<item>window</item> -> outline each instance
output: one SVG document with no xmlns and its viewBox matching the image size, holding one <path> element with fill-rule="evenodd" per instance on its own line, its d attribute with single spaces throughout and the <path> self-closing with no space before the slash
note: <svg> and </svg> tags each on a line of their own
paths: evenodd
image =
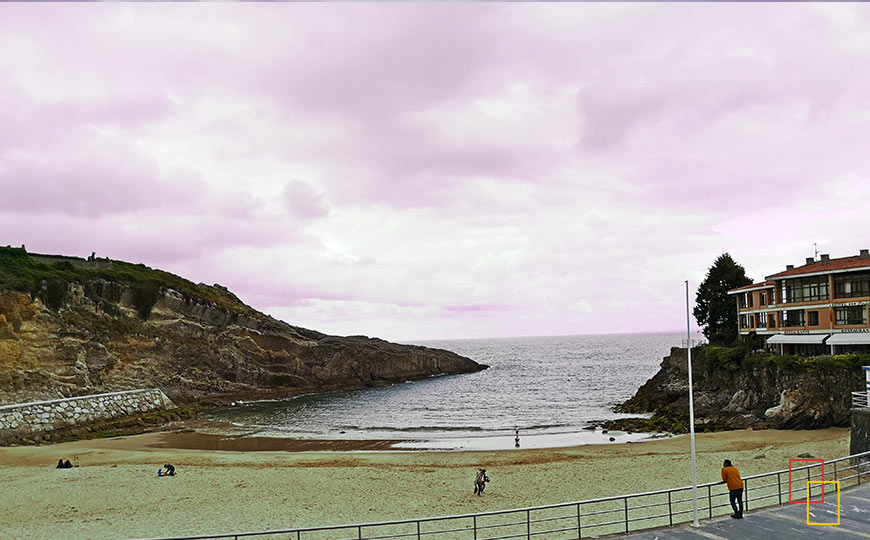
<svg viewBox="0 0 870 540">
<path fill-rule="evenodd" d="M 782 312 L 782 327 L 788 327 L 805 326 L 805 310 L 791 310 Z"/>
<path fill-rule="evenodd" d="M 745 314 L 740 316 L 740 327 L 741 329 L 750 328 L 750 316 Z"/>
<path fill-rule="evenodd" d="M 761 312 L 756 315 L 757 319 L 757 323 L 756 327 L 759 328 L 766 328 L 767 317 L 767 313 L 765 312 Z"/>
<path fill-rule="evenodd" d="M 829 295 L 828 286 L 828 276 L 815 276 L 807 278 L 799 278 L 783 280 L 781 286 L 782 303 L 802 302 L 818 300 L 827 300 Z"/>
<path fill-rule="evenodd" d="M 865 306 L 848 306 L 835 308 L 835 321 L 837 325 L 862 325 L 867 323 Z"/>
<path fill-rule="evenodd" d="M 808 325 L 811 326 L 818 326 L 819 324 L 819 315 L 818 311 L 809 311 L 807 312 L 808 320 Z"/>
<path fill-rule="evenodd" d="M 767 293 L 763 291 L 760 294 L 760 303 L 763 307 L 764 306 L 768 305 L 767 297 Z"/>
<path fill-rule="evenodd" d="M 768 314 L 768 328 L 772 328 L 776 327 L 776 318 L 775 314 Z"/>
<path fill-rule="evenodd" d="M 751 293 L 746 293 L 747 299 L 747 304 L 749 308 L 753 307 L 753 294 Z"/>
<path fill-rule="evenodd" d="M 834 294 L 835 298 L 842 298 L 865 297 L 870 296 L 870 272 L 850 272 L 852 273 L 838 274 L 834 276 Z"/>
</svg>

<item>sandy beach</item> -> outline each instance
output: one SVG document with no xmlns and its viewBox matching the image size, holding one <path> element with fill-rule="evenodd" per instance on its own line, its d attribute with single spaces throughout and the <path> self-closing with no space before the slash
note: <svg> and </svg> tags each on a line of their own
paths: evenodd
<svg viewBox="0 0 870 540">
<path fill-rule="evenodd" d="M 681 486 L 690 484 L 689 441 L 685 436 L 647 442 L 533 450 L 438 452 L 370 451 L 382 447 L 384 441 L 345 443 L 246 442 L 233 450 L 214 450 L 214 443 L 193 434 L 154 433 L 121 438 L 73 442 L 49 446 L 0 448 L 2 535 L 3 539 L 110 539 L 203 534 L 413 518 L 547 504 Z M 848 455 L 849 430 L 836 428 L 816 431 L 735 431 L 697 435 L 699 482 L 717 481 L 722 459 L 733 460 L 744 476 L 788 467 L 788 459 L 804 453 L 827 459 Z M 487 468 L 492 480 L 484 497 L 472 495 L 472 481 L 477 467 Z M 54 470 L 58 459 L 79 456 L 80 468 Z M 158 479 L 156 470 L 166 462 L 177 466 L 178 476 Z"/>
</svg>

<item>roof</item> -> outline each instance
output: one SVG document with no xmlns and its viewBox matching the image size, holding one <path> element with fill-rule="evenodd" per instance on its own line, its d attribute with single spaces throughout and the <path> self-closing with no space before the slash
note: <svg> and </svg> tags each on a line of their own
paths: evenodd
<svg viewBox="0 0 870 540">
<path fill-rule="evenodd" d="M 763 281 L 765 282 L 755 283 L 732 289 L 728 291 L 728 294 L 734 294 L 742 292 L 746 292 L 758 289 L 762 289 L 773 288 L 775 284 L 773 281 Z"/>
<path fill-rule="evenodd" d="M 821 273 L 828 273 L 834 271 L 865 267 L 870 268 L 870 257 L 863 257 L 861 255 L 840 258 L 827 261 L 818 261 L 781 272 L 767 276 L 767 280 L 806 274 Z"/>
<path fill-rule="evenodd" d="M 767 339 L 767 344 L 823 344 L 825 339 L 831 335 L 829 334 L 777 334 Z"/>
</svg>

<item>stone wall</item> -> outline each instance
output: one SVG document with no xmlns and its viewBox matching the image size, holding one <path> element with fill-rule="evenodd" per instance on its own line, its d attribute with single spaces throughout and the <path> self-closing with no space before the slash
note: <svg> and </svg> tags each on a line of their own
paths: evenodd
<svg viewBox="0 0 870 540">
<path fill-rule="evenodd" d="M 851 428 L 850 455 L 866 452 L 870 450 L 870 409 L 864 408 L 854 408 L 851 412 Z"/>
<path fill-rule="evenodd" d="M 86 426 L 103 421 L 176 408 L 175 404 L 159 389 L 142 389 L 38 402 L 0 406 L 0 445 L 31 436 L 69 428 Z"/>
<path fill-rule="evenodd" d="M 45 264 L 52 265 L 64 262 L 68 262 L 77 268 L 90 269 L 112 269 L 113 265 L 112 261 L 104 258 L 93 260 L 87 260 L 82 258 L 59 256 L 28 254 L 32 260 Z"/>
</svg>

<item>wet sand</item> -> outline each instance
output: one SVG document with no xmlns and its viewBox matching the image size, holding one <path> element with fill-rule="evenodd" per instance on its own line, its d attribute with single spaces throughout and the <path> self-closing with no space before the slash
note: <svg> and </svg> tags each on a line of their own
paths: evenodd
<svg viewBox="0 0 870 540">
<path fill-rule="evenodd" d="M 685 436 L 639 443 L 524 450 L 441 452 L 367 451 L 389 445 L 390 441 L 293 441 L 284 439 L 219 441 L 220 437 L 186 433 L 153 433 L 141 435 L 36 447 L 0 448 L 0 506 L 3 510 L 0 533 L 3 539 L 108 539 L 190 535 L 401 519 L 484 511 L 571 501 L 688 485 L 690 481 L 689 440 Z M 723 458 L 732 459 L 744 476 L 788 467 L 788 460 L 804 453 L 827 459 L 848 455 L 849 430 L 838 428 L 814 431 L 737 431 L 697 435 L 699 482 L 717 481 Z M 483 498 L 472 494 L 472 481 L 477 467 L 486 467 L 492 480 Z M 156 471 L 165 463 L 173 463 L 179 472 L 175 478 L 157 478 Z M 81 468 L 54 470 L 58 459 L 79 457 Z"/>
<path fill-rule="evenodd" d="M 180 433 L 160 433 L 156 440 L 145 443 L 148 448 L 165 448 L 199 450 L 213 450 L 239 452 L 264 451 L 277 451 L 290 452 L 313 451 L 383 451 L 392 450 L 394 444 L 405 442 L 400 440 L 314 439 L 301 439 L 270 437 L 230 437 L 218 435 L 189 432 Z"/>
</svg>

